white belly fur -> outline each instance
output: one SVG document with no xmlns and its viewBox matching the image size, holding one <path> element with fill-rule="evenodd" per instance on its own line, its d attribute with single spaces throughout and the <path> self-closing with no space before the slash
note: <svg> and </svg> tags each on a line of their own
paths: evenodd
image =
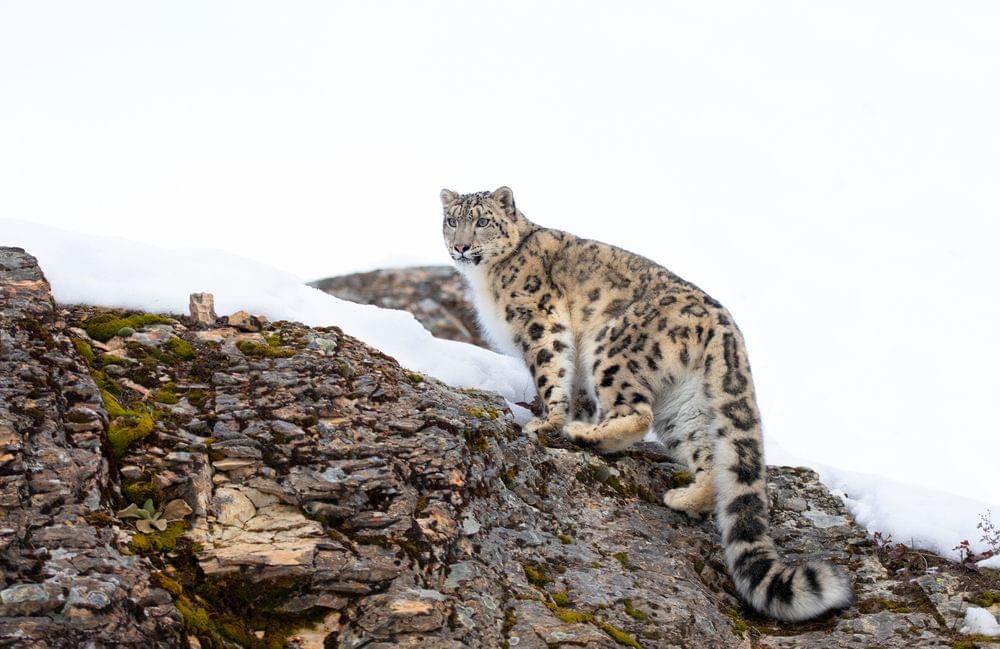
<svg viewBox="0 0 1000 649">
<path fill-rule="evenodd" d="M 519 358 L 521 357 L 520 351 L 513 341 L 513 332 L 493 301 L 488 279 L 485 271 L 479 267 L 468 264 L 458 264 L 457 268 L 469 283 L 471 298 L 475 307 L 481 330 L 489 343 L 496 351 Z"/>
</svg>

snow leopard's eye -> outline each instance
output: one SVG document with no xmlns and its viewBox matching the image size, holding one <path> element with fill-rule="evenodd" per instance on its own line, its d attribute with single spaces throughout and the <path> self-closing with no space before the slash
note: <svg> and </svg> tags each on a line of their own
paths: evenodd
<svg viewBox="0 0 1000 649">
<path fill-rule="evenodd" d="M 479 218 L 476 223 L 476 227 L 482 228 L 485 227 L 490 223 L 489 219 L 485 218 Z"/>
<path fill-rule="evenodd" d="M 447 225 L 452 228 L 455 228 L 457 224 L 455 219 L 453 218 L 448 218 L 446 221 Z"/>
</svg>

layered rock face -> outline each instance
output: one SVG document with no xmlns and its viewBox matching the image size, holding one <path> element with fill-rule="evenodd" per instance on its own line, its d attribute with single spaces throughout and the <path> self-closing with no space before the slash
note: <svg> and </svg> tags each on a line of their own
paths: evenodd
<svg viewBox="0 0 1000 649">
<path fill-rule="evenodd" d="M 660 505 L 662 491 L 689 478 L 652 444 L 604 458 L 556 439 L 528 437 L 519 429 L 497 395 L 453 388 L 410 371 L 337 329 L 259 321 L 260 331 L 245 331 L 204 316 L 196 320 L 53 305 L 44 278 L 29 254 L 0 248 L 0 622 L 0 647 L 133 646 L 178 647 L 950 647 L 972 579 L 934 559 L 900 573 L 886 552 L 875 547 L 809 470 L 771 467 L 769 481 L 775 539 L 792 558 L 822 556 L 844 565 L 857 579 L 858 607 L 808 625 L 782 626 L 755 616 L 734 598 L 711 520 L 693 521 Z M 125 508 L 131 502 L 151 521 L 141 533 Z M 180 498 L 188 507 L 166 506 Z"/>
<path fill-rule="evenodd" d="M 65 314 L 54 307 L 47 284 L 33 258 L 16 249 L 0 248 L 0 646 L 52 647 L 181 645 L 183 637 L 181 617 L 169 593 L 151 582 L 148 560 L 119 551 L 116 530 L 109 525 L 114 481 L 102 445 L 108 418 L 99 392 L 83 359 L 77 354 L 67 334 Z"/>
</svg>

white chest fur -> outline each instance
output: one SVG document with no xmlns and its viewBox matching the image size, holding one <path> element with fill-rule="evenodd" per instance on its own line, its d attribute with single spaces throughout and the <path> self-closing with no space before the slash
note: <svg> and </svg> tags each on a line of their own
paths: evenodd
<svg viewBox="0 0 1000 649">
<path fill-rule="evenodd" d="M 495 350 L 508 355 L 520 358 L 520 351 L 514 343 L 512 330 L 505 320 L 504 315 L 493 299 L 489 279 L 485 270 L 480 267 L 469 264 L 461 264 L 456 266 L 466 279 L 470 288 L 471 298 L 474 304 L 481 329 L 488 341 Z"/>
</svg>

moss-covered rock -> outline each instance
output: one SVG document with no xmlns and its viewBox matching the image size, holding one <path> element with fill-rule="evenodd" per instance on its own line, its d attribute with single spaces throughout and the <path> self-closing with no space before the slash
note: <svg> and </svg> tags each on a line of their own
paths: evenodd
<svg viewBox="0 0 1000 649">
<path fill-rule="evenodd" d="M 130 483 L 124 486 L 123 493 L 129 501 L 140 506 L 148 500 L 153 499 L 157 499 L 158 493 L 155 484 L 151 479 L 147 481 L 139 481 Z"/>
<path fill-rule="evenodd" d="M 539 588 L 544 588 L 544 586 L 552 581 L 550 577 L 541 565 L 529 562 L 523 562 L 522 567 L 525 575 L 529 583 Z"/>
<path fill-rule="evenodd" d="M 259 358 L 287 358 L 294 355 L 294 350 L 273 345 L 264 345 L 247 340 L 237 342 L 237 347 L 244 355 Z"/>
<path fill-rule="evenodd" d="M 601 622 L 597 625 L 616 642 L 621 645 L 631 647 L 635 649 L 643 649 L 634 636 L 615 626 L 607 622 Z"/>
<path fill-rule="evenodd" d="M 94 361 L 95 357 L 92 346 L 87 342 L 80 338 L 72 338 L 72 342 L 78 354 L 86 361 L 88 365 L 92 365 Z"/>
<path fill-rule="evenodd" d="M 165 386 L 154 391 L 151 396 L 156 402 L 169 405 L 175 404 L 179 402 L 179 398 L 174 388 Z"/>
<path fill-rule="evenodd" d="M 155 424 L 154 420 L 150 413 L 141 411 L 127 411 L 113 420 L 107 434 L 108 440 L 116 457 L 121 457 L 131 444 L 146 437 L 153 431 Z"/>
<path fill-rule="evenodd" d="M 151 324 L 170 324 L 170 320 L 162 316 L 144 313 L 121 314 L 111 313 L 96 315 L 82 324 L 84 329 L 92 339 L 102 342 L 106 342 L 117 335 L 124 328 L 138 329 Z"/>
<path fill-rule="evenodd" d="M 185 531 L 187 525 L 182 521 L 169 522 L 165 531 L 148 534 L 136 533 L 130 543 L 130 548 L 135 552 L 140 554 L 159 553 L 174 550 Z"/>
<path fill-rule="evenodd" d="M 973 599 L 972 603 L 981 608 L 988 608 L 996 604 L 1000 604 L 1000 591 L 992 591 L 988 590 L 982 592 Z"/>
<path fill-rule="evenodd" d="M 196 355 L 194 347 L 190 343 L 179 337 L 171 337 L 166 341 L 165 345 L 170 352 L 178 359 L 183 360 L 192 360 Z"/>
</svg>

